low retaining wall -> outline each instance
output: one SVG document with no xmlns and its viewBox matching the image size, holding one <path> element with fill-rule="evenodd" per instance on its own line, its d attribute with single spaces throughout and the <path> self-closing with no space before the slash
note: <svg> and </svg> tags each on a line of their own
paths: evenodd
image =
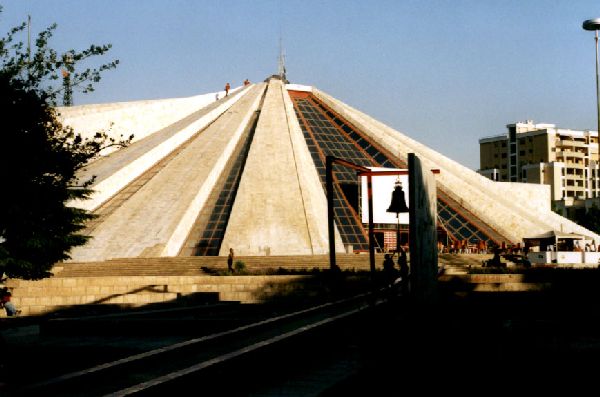
<svg viewBox="0 0 600 397">
<path fill-rule="evenodd" d="M 544 251 L 540 252 L 532 252 L 528 253 L 527 257 L 530 262 L 535 263 L 548 264 L 552 263 L 557 264 L 590 265 L 597 266 L 600 262 L 600 252 L 587 252 Z"/>
<path fill-rule="evenodd" d="M 223 301 L 237 301 L 243 303 L 255 303 L 292 297 L 305 299 L 315 297 L 330 288 L 322 277 L 310 275 L 203 276 L 142 276 L 120 277 L 54 277 L 36 281 L 8 280 L 6 284 L 11 290 L 13 294 L 12 300 L 23 315 L 41 315 L 86 306 L 95 305 L 99 307 L 111 305 L 123 308 L 131 308 L 154 304 L 169 303 L 177 304 L 184 300 Z M 556 280 L 524 274 L 479 274 L 459 275 L 446 274 L 439 277 L 440 287 L 457 292 L 531 292 L 549 290 L 556 284 Z M 369 277 L 346 277 L 343 283 L 349 289 L 361 288 L 368 284 Z M 568 284 L 575 285 L 579 283 L 572 280 Z M 0 317 L 6 316 L 2 309 Z"/>
<path fill-rule="evenodd" d="M 211 295 L 210 300 L 227 301 L 238 301 L 244 303 L 251 303 L 264 301 L 300 291 L 309 294 L 315 293 L 321 287 L 320 281 L 312 276 L 304 275 L 265 275 L 263 276 L 147 276 L 125 277 L 92 277 L 64 278 L 56 277 L 35 281 L 9 280 L 6 284 L 12 292 L 12 302 L 22 311 L 21 315 L 39 315 L 82 305 L 117 305 L 124 308 L 141 306 L 156 303 L 165 303 L 174 302 L 179 299 L 191 299 Z M 2 310 L 0 316 L 6 316 Z"/>
<path fill-rule="evenodd" d="M 444 276 L 440 277 L 440 281 L 454 285 L 458 291 L 477 292 L 517 292 L 542 291 L 552 287 L 552 282 L 533 281 L 524 274 L 473 274 L 469 275 L 464 275 Z"/>
<path fill-rule="evenodd" d="M 556 290 L 555 291 L 574 293 L 580 289 L 584 289 L 597 286 L 599 274 L 595 273 L 596 269 L 581 269 L 577 271 L 583 273 L 565 273 L 575 268 L 569 269 L 554 268 L 556 272 L 552 273 L 540 274 L 533 273 L 529 274 L 481 274 L 455 275 L 449 274 L 440 276 L 439 281 L 441 286 L 448 291 L 461 293 L 478 292 L 535 292 Z M 549 268 L 546 270 L 553 270 Z"/>
</svg>

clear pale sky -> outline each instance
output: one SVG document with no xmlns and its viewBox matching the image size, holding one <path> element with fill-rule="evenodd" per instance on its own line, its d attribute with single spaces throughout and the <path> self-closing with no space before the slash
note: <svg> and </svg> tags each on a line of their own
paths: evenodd
<svg viewBox="0 0 600 397">
<path fill-rule="evenodd" d="M 227 81 L 236 87 L 246 78 L 257 82 L 276 72 L 280 35 L 283 39 L 288 79 L 294 83 L 313 85 L 472 169 L 479 168 L 479 138 L 504 133 L 506 124 L 529 119 L 572 129 L 596 129 L 595 54 L 593 33 L 581 28 L 583 20 L 600 17 L 600 2 L 596 0 L 449 0 L 445 1 L 409 0 L 330 1 L 322 0 L 161 0 L 0 0 L 4 10 L 0 15 L 1 35 L 31 15 L 34 34 L 56 21 L 58 28 L 51 44 L 57 50 L 82 49 L 91 44 L 112 44 L 113 48 L 104 59 L 120 59 L 118 69 L 106 73 L 93 94 L 74 93 L 75 104 L 97 103 L 191 96 L 221 90 Z"/>
</svg>

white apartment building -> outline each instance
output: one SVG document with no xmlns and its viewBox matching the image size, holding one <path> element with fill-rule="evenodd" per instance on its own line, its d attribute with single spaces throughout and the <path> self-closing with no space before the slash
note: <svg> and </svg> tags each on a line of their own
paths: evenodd
<svg viewBox="0 0 600 397">
<path fill-rule="evenodd" d="M 512 182 L 538 183 L 551 185 L 551 198 L 555 207 L 566 215 L 569 208 L 589 207 L 600 199 L 598 131 L 582 131 L 556 128 L 555 124 L 535 124 L 529 120 L 507 125 L 507 134 L 480 139 L 480 168 L 479 173 L 496 181 Z"/>
</svg>

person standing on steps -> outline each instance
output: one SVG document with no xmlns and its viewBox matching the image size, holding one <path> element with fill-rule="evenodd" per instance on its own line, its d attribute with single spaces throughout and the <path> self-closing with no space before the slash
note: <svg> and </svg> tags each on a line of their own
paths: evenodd
<svg viewBox="0 0 600 397">
<path fill-rule="evenodd" d="M 400 277 L 401 289 L 402 295 L 407 295 L 409 291 L 409 269 L 407 261 L 407 255 L 405 250 L 401 247 L 400 247 L 398 259 L 399 273 Z"/>
<path fill-rule="evenodd" d="M 393 255 L 387 254 L 385 254 L 384 257 L 383 268 L 385 280 L 385 283 L 386 287 L 391 287 L 393 284 L 396 277 L 396 272 L 394 266 Z"/>
<path fill-rule="evenodd" d="M 232 248 L 230 248 L 228 258 L 227 260 L 228 270 L 230 273 L 233 272 L 233 268 L 234 252 Z"/>
</svg>

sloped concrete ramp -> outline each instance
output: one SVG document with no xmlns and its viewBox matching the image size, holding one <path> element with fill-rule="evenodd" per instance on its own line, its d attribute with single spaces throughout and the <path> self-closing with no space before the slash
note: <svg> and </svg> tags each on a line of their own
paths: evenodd
<svg viewBox="0 0 600 397">
<path fill-rule="evenodd" d="M 252 144 L 221 248 L 220 255 L 226 255 L 230 247 L 239 255 L 300 255 L 323 254 L 328 252 L 326 224 L 323 220 L 326 215 L 326 199 L 309 153 L 291 109 L 291 102 L 286 106 L 285 97 L 289 103 L 289 97 L 281 81 L 274 79 L 270 81 Z M 341 240 L 338 239 L 339 248 L 342 249 Z"/>
<path fill-rule="evenodd" d="M 158 174 L 118 208 L 101 224 L 97 226 L 89 243 L 72 251 L 71 256 L 74 261 L 100 260 L 119 257 L 176 255 L 189 231 L 192 223 L 217 179 L 253 112 L 257 109 L 266 84 L 259 84 L 246 93 L 228 110 L 200 134 Z"/>
</svg>

